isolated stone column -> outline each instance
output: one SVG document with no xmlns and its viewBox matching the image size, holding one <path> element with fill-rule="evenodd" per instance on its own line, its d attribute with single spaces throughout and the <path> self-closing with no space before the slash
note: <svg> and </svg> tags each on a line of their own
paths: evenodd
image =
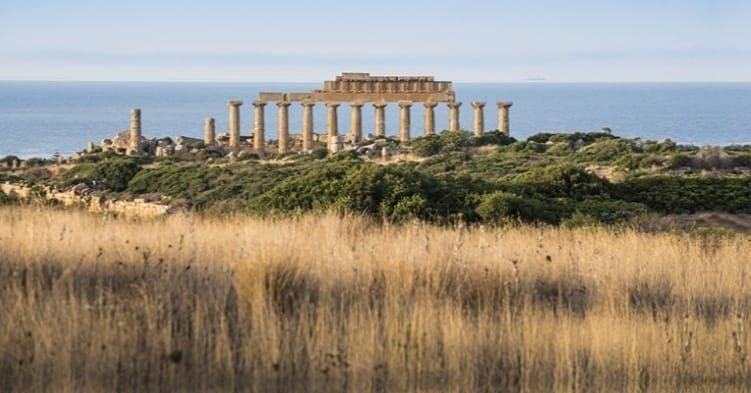
<svg viewBox="0 0 751 393">
<path fill-rule="evenodd" d="M 425 109 L 424 114 L 424 136 L 431 135 L 435 133 L 435 114 L 434 109 L 437 105 L 437 103 L 431 102 L 425 102 L 424 105 Z"/>
<path fill-rule="evenodd" d="M 385 109 L 388 103 L 374 103 L 373 105 L 375 109 L 375 133 L 376 137 L 384 137 L 386 133 L 385 126 Z"/>
<path fill-rule="evenodd" d="M 460 129 L 459 114 L 459 109 L 463 103 L 460 102 L 448 102 L 449 112 L 449 127 L 448 127 L 450 131 L 457 131 Z"/>
<path fill-rule="evenodd" d="M 278 153 L 286 153 L 288 150 L 289 120 L 288 113 L 288 109 L 291 104 L 292 103 L 285 101 L 277 103 L 278 109 Z"/>
<path fill-rule="evenodd" d="M 404 142 L 408 142 L 410 140 L 411 118 L 411 113 L 412 101 L 399 101 L 400 113 L 400 141 Z"/>
<path fill-rule="evenodd" d="M 229 113 L 229 148 L 235 150 L 239 149 L 240 125 L 240 107 L 243 101 L 235 100 L 228 101 Z"/>
<path fill-rule="evenodd" d="M 362 111 L 363 103 L 358 102 L 350 103 L 351 111 L 351 135 L 353 143 L 359 143 L 362 139 Z"/>
<path fill-rule="evenodd" d="M 475 101 L 471 103 L 471 104 L 474 109 L 474 136 L 479 137 L 483 135 L 484 131 L 484 109 L 486 102 Z"/>
<path fill-rule="evenodd" d="M 502 101 L 497 103 L 498 109 L 499 109 L 498 122 L 498 130 L 506 135 L 510 135 L 510 131 L 509 108 L 514 104 L 509 101 Z"/>
<path fill-rule="evenodd" d="M 204 126 L 204 145 L 210 146 L 215 144 L 215 118 L 206 118 Z"/>
<path fill-rule="evenodd" d="M 142 134 L 141 125 L 141 110 L 137 108 L 131 110 L 130 115 L 130 126 L 129 149 L 129 154 L 141 154 L 141 138 Z"/>
<path fill-rule="evenodd" d="M 265 106 L 268 104 L 264 101 L 257 100 L 252 103 L 254 107 L 254 115 L 253 148 L 258 154 L 263 154 L 265 150 Z"/>
<path fill-rule="evenodd" d="M 336 147 L 338 136 L 338 118 L 337 109 L 341 103 L 331 102 L 326 103 L 327 111 L 327 141 L 328 147 L 330 151 L 336 151 Z"/>
<path fill-rule="evenodd" d="M 302 131 L 303 145 L 303 151 L 308 152 L 312 150 L 312 140 L 314 131 L 313 110 L 315 103 L 311 101 L 302 101 L 303 109 L 303 127 Z"/>
</svg>

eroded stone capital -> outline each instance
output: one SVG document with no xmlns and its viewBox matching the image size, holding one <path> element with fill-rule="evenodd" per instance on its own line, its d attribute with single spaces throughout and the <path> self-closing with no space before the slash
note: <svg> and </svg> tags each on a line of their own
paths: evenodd
<svg viewBox="0 0 751 393">
<path fill-rule="evenodd" d="M 315 106 L 315 102 L 313 101 L 305 100 L 301 102 L 301 105 L 305 107 L 313 107 Z"/>
<path fill-rule="evenodd" d="M 438 104 L 439 103 L 433 102 L 425 102 L 424 105 L 425 108 L 431 109 L 435 108 Z"/>
<path fill-rule="evenodd" d="M 486 104 L 486 102 L 478 101 L 475 101 L 471 102 L 472 107 L 478 109 L 484 108 Z"/>
<path fill-rule="evenodd" d="M 327 108 L 338 108 L 341 104 L 338 102 L 328 102 L 325 104 Z"/>
<path fill-rule="evenodd" d="M 384 103 L 386 102 L 382 103 L 373 103 L 373 107 L 378 108 L 383 108 L 387 107 L 388 103 Z"/>
<path fill-rule="evenodd" d="M 363 102 L 351 102 L 349 103 L 350 107 L 357 108 L 361 108 L 365 105 L 364 104 Z"/>
<path fill-rule="evenodd" d="M 229 100 L 228 102 L 227 100 L 227 105 L 230 106 L 239 106 L 243 104 L 243 101 L 239 100 Z"/>
<path fill-rule="evenodd" d="M 267 102 L 266 101 L 256 100 L 257 101 L 253 101 L 252 104 L 254 107 L 258 107 L 262 108 L 266 106 L 267 104 Z"/>
<path fill-rule="evenodd" d="M 399 101 L 398 104 L 400 108 L 412 108 L 410 107 L 414 104 L 413 103 L 412 101 Z"/>
<path fill-rule="evenodd" d="M 287 101 L 279 101 L 281 102 L 277 102 L 276 105 L 281 108 L 282 107 L 289 107 L 291 104 L 291 102 Z"/>
<path fill-rule="evenodd" d="M 462 102 L 451 102 L 447 103 L 447 105 L 449 108 L 456 109 L 460 108 L 462 104 Z"/>
<path fill-rule="evenodd" d="M 509 101 L 498 101 L 497 104 L 498 108 L 507 108 L 512 106 L 513 104 L 513 102 Z"/>
</svg>

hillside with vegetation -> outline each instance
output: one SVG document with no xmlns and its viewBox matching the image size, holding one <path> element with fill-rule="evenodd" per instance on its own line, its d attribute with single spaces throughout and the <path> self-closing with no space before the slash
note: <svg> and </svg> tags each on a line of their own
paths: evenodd
<svg viewBox="0 0 751 393">
<path fill-rule="evenodd" d="M 335 210 L 356 213 L 396 222 L 417 219 L 436 223 L 463 222 L 492 224 L 514 222 L 581 225 L 597 223 L 612 224 L 627 222 L 646 215 L 688 214 L 702 212 L 751 213 L 751 146 L 701 147 L 677 144 L 668 140 L 660 142 L 621 138 L 607 133 L 541 133 L 524 140 L 516 140 L 497 132 L 477 138 L 466 132 L 444 132 L 401 144 L 395 139 L 378 139 L 377 144 L 393 146 L 400 153 L 386 161 L 362 153 L 363 149 L 343 151 L 330 156 L 324 149 L 308 154 L 291 153 L 260 158 L 250 155 L 241 159 L 190 153 L 164 158 L 126 157 L 108 153 L 87 155 L 69 164 L 59 165 L 50 160 L 33 159 L 24 162 L 21 169 L 0 171 L 0 181 L 50 185 L 60 189 L 77 187 L 87 192 L 123 199 L 144 198 L 207 214 L 242 213 L 257 215 L 284 215 Z M 3 162 L 10 163 L 15 157 L 6 157 Z M 9 201 L 8 196 L 0 196 L 0 201 Z"/>
</svg>

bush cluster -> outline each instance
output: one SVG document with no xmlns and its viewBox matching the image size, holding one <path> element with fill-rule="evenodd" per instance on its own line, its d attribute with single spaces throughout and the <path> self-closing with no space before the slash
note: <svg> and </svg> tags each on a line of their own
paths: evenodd
<svg viewBox="0 0 751 393">
<path fill-rule="evenodd" d="M 617 224 L 646 213 L 688 213 L 708 210 L 751 214 L 751 179 L 741 175 L 702 176 L 655 174 L 642 168 L 678 168 L 725 169 L 749 165 L 751 155 L 744 149 L 703 149 L 678 145 L 671 141 L 654 142 L 620 138 L 606 133 L 538 134 L 520 142 L 496 131 L 477 138 L 464 131 L 446 132 L 417 139 L 401 146 L 426 159 L 416 162 L 399 162 L 385 166 L 362 159 L 353 151 L 344 151 L 331 155 L 322 149 L 310 156 L 290 155 L 279 164 L 266 163 L 254 159 L 236 162 L 163 159 L 151 166 L 138 159 L 100 156 L 90 162 L 80 162 L 56 179 L 65 186 L 86 182 L 108 191 L 134 195 L 161 194 L 201 212 L 222 213 L 243 211 L 253 214 L 294 214 L 302 212 L 344 211 L 362 214 L 395 222 L 417 219 L 441 223 L 460 220 L 493 224 L 519 221 L 577 225 L 596 223 Z M 592 164 L 607 165 L 629 172 L 624 181 L 614 183 L 590 174 L 586 168 Z M 478 146 L 497 146 L 479 151 Z"/>
</svg>

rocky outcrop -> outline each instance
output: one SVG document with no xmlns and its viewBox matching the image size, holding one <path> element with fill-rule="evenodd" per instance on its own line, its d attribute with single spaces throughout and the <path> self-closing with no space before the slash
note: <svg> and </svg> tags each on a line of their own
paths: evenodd
<svg viewBox="0 0 751 393">
<path fill-rule="evenodd" d="M 76 186 L 69 190 L 61 191 L 49 186 L 31 186 L 6 182 L 0 185 L 0 190 L 9 196 L 24 199 L 40 199 L 57 203 L 69 207 L 81 207 L 95 213 L 105 213 L 128 217 L 149 219 L 165 216 L 173 212 L 169 205 L 148 202 L 143 199 L 125 200 L 111 199 L 96 193 L 84 186 Z"/>
</svg>

